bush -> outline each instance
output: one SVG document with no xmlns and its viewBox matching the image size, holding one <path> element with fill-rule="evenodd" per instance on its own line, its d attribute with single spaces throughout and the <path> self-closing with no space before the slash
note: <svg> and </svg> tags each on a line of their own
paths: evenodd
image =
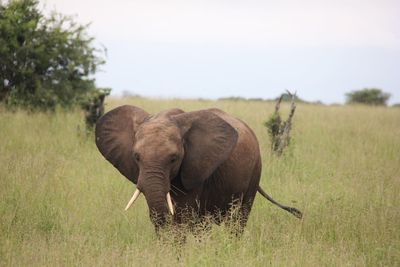
<svg viewBox="0 0 400 267">
<path fill-rule="evenodd" d="M 77 104 L 88 92 L 97 91 L 92 76 L 104 61 L 98 54 L 100 51 L 92 46 L 93 38 L 86 34 L 87 26 L 78 25 L 70 17 L 66 17 L 55 12 L 47 18 L 38 10 L 38 0 L 12 0 L 5 4 L 0 3 L 0 102 L 4 103 L 9 107 L 22 107 L 30 109 L 49 110 L 53 109 L 57 106 L 70 107 Z"/>
<path fill-rule="evenodd" d="M 97 121 L 104 113 L 104 101 L 106 96 L 110 94 L 111 90 L 110 88 L 98 88 L 98 90 L 97 90 L 86 95 L 86 96 L 81 102 L 81 108 L 83 109 L 85 117 L 86 130 L 89 132 L 93 130 L 95 125 Z"/>
<path fill-rule="evenodd" d="M 390 94 L 386 93 L 379 89 L 373 88 L 367 88 L 360 90 L 351 92 L 346 94 L 346 98 L 347 98 L 346 102 L 349 104 L 358 103 L 358 104 L 379 105 L 385 105 L 386 107 L 387 102 L 390 97 Z"/>
</svg>

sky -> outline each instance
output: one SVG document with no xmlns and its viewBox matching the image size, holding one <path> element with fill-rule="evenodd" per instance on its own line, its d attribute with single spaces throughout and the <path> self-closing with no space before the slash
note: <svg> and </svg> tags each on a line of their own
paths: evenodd
<svg viewBox="0 0 400 267">
<path fill-rule="evenodd" d="M 54 10 L 66 15 L 72 15 L 79 24 L 91 23 L 87 33 L 95 38 L 95 45 L 107 47 L 106 64 L 101 67 L 101 71 L 95 75 L 97 87 L 112 87 L 112 95 L 122 95 L 124 91 L 149 97 L 212 98 L 239 96 L 253 98 L 275 98 L 286 90 L 296 91 L 300 98 L 310 101 L 321 101 L 325 103 L 344 103 L 346 92 L 369 87 L 379 88 L 391 94 L 390 103 L 400 103 L 400 0 L 338 0 L 334 1 L 310 0 L 283 0 L 279 1 L 259 0 L 115 0 L 111 1 L 89 0 L 41 0 L 41 6 L 47 12 Z"/>
</svg>

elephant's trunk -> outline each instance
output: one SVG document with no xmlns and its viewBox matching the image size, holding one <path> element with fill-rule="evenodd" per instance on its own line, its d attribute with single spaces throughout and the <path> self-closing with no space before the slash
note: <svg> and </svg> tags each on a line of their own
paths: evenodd
<svg viewBox="0 0 400 267">
<path fill-rule="evenodd" d="M 138 186 L 144 194 L 149 208 L 150 218 L 153 223 L 156 227 L 159 226 L 164 225 L 167 221 L 170 211 L 168 207 L 167 196 L 169 192 L 169 180 L 162 175 L 155 175 L 153 172 L 152 175 L 147 177 L 139 178 L 139 182 Z"/>
<path fill-rule="evenodd" d="M 158 192 L 153 192 L 155 193 L 148 193 L 145 195 L 147 203 L 149 207 L 150 218 L 153 224 L 157 226 L 159 226 L 164 225 L 167 221 L 168 216 L 169 212 L 168 210 L 166 198 L 166 194 Z"/>
</svg>

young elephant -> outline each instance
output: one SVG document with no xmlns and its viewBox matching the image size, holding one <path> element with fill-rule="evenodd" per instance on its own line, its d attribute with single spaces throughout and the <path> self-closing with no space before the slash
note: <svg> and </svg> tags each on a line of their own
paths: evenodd
<svg viewBox="0 0 400 267">
<path fill-rule="evenodd" d="M 245 225 L 257 191 L 273 203 L 301 218 L 301 213 L 296 209 L 280 205 L 267 195 L 259 186 L 261 171 L 261 161 L 259 145 L 255 135 L 245 123 L 217 109 L 212 109 L 189 112 L 184 112 L 178 109 L 171 109 L 152 116 L 138 107 L 125 105 L 110 111 L 100 118 L 96 125 L 96 145 L 104 157 L 109 161 L 127 178 L 138 186 L 126 209 L 136 200 L 140 193 L 144 194 L 148 205 L 152 222 L 157 226 L 165 224 L 170 212 L 173 216 L 173 221 L 177 223 L 185 222 L 185 215 L 188 211 L 200 219 L 211 214 L 217 222 L 227 214 L 233 203 L 238 203 L 242 226 Z"/>
</svg>

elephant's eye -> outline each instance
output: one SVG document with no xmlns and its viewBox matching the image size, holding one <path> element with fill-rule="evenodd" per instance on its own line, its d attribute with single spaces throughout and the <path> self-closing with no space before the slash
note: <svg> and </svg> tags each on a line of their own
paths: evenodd
<svg viewBox="0 0 400 267">
<path fill-rule="evenodd" d="M 178 158 L 178 156 L 176 155 L 172 155 L 170 159 L 171 164 L 172 163 L 176 162 L 176 161 Z"/>
<path fill-rule="evenodd" d="M 140 160 L 140 155 L 137 153 L 135 153 L 134 156 L 135 159 L 138 163 Z"/>
</svg>

